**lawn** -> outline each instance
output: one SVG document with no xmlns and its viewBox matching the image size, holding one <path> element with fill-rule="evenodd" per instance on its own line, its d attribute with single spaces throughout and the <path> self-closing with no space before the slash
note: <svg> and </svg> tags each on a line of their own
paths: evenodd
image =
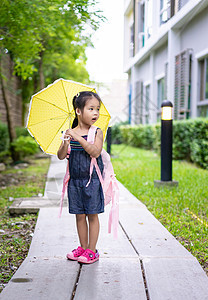
<svg viewBox="0 0 208 300">
<path fill-rule="evenodd" d="M 204 170 L 184 161 L 173 161 L 173 180 L 179 181 L 179 186 L 170 188 L 158 188 L 154 187 L 154 180 L 160 180 L 160 157 L 152 151 L 148 151 L 121 144 L 123 145 L 112 145 L 112 154 L 114 157 L 112 160 L 117 179 L 134 195 L 147 206 L 150 211 L 177 239 L 183 245 L 196 257 L 208 275 L 208 171 Z"/>
</svg>

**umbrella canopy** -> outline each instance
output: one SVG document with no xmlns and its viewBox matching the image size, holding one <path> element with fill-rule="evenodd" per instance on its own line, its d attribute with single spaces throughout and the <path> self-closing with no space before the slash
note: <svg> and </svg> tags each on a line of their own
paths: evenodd
<svg viewBox="0 0 208 300">
<path fill-rule="evenodd" d="M 59 79 L 55 82 L 31 97 L 30 106 L 27 123 L 27 128 L 30 133 L 36 140 L 44 152 L 50 154 L 56 154 L 60 145 L 60 137 L 62 136 L 62 132 L 71 127 L 72 124 L 75 117 L 72 101 L 74 96 L 81 91 L 91 91 L 96 93 L 95 89 L 89 86 L 69 80 Z M 110 115 L 102 102 L 101 101 L 100 114 L 99 118 L 94 125 L 100 127 L 103 132 L 104 138 L 106 133 L 110 119 Z"/>
</svg>

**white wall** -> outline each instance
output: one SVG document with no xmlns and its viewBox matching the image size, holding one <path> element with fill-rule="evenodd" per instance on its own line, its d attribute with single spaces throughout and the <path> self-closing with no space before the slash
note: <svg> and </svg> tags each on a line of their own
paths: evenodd
<svg viewBox="0 0 208 300">
<path fill-rule="evenodd" d="M 149 80 L 150 72 L 150 65 L 149 58 L 147 59 L 143 62 L 141 63 L 143 64 L 137 65 L 135 67 L 135 71 L 136 81 L 139 81 L 140 80 L 144 82 L 145 81 Z"/>
<path fill-rule="evenodd" d="M 168 60 L 168 53 L 167 44 L 165 44 L 156 51 L 155 52 L 155 77 L 160 76 L 158 75 L 164 74 L 165 70 L 165 64 Z"/>
</svg>

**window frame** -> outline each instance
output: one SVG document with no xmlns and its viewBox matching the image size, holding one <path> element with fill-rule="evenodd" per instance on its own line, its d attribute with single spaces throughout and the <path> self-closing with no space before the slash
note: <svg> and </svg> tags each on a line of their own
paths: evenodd
<svg viewBox="0 0 208 300">
<path fill-rule="evenodd" d="M 171 0 L 164 0 L 160 0 L 160 26 L 166 23 L 171 17 Z M 162 17 L 164 12 L 167 12 L 167 18 L 164 22 L 162 19 Z M 166 1 L 167 7 L 164 7 L 165 6 L 164 3 Z M 161 5 L 161 1 L 163 2 L 163 6 L 162 8 Z"/>
<path fill-rule="evenodd" d="M 202 116 L 201 111 L 203 108 L 207 107 L 207 111 L 208 109 L 208 94 L 206 99 L 206 83 L 208 86 L 208 80 L 207 76 L 208 68 L 208 53 L 202 57 L 197 57 L 198 59 L 198 79 L 199 85 L 197 104 L 197 116 L 200 117 Z M 206 118 L 208 115 L 208 111 L 206 114 Z M 202 70 L 202 63 L 203 65 L 203 69 L 205 70 Z M 203 77 L 202 79 L 202 75 L 203 73 Z M 201 90 L 202 88 L 203 90 L 203 91 Z M 203 98 L 202 96 L 203 93 Z M 203 84 L 202 82 L 203 80 Z"/>
</svg>

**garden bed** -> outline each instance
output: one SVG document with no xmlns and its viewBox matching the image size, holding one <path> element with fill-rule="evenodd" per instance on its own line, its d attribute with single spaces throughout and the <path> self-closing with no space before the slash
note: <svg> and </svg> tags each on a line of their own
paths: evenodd
<svg viewBox="0 0 208 300">
<path fill-rule="evenodd" d="M 0 254 L 1 258 L 0 263 L 1 272 L 0 279 L 0 292 L 16 271 L 27 255 L 29 249 L 33 234 L 37 218 L 37 215 L 27 215 L 11 217 L 8 212 L 8 206 L 10 206 L 14 198 L 25 197 L 41 196 L 44 192 L 46 178 L 50 161 L 49 158 L 41 158 L 35 159 L 29 159 L 26 164 L 21 164 L 14 166 L 10 166 L 4 171 L 0 173 L 0 211 L 1 215 L 0 228 L 0 241 L 1 239 Z"/>
</svg>

